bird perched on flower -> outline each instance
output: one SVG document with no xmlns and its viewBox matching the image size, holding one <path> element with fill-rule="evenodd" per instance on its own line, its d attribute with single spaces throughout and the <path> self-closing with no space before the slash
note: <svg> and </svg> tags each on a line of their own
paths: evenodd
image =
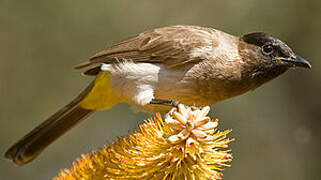
<svg viewBox="0 0 321 180">
<path fill-rule="evenodd" d="M 76 160 L 71 169 L 63 169 L 54 180 L 73 180 L 77 179 L 86 180 L 110 179 L 133 180 L 147 180 L 151 179 L 174 180 L 178 179 L 191 180 L 197 179 L 206 180 L 215 180 L 222 179 L 224 167 L 230 167 L 230 163 L 233 159 L 229 145 L 234 140 L 227 137 L 231 130 L 221 131 L 217 128 L 218 124 L 218 119 L 211 119 L 208 115 L 210 108 L 207 106 L 199 109 L 195 109 L 179 104 L 177 108 L 172 108 L 163 119 L 158 113 L 155 118 L 151 118 L 139 126 L 139 130 L 135 131 L 128 136 L 120 138 L 115 142 L 110 145 L 105 145 L 104 148 L 82 156 Z"/>
<path fill-rule="evenodd" d="M 88 68 L 83 74 L 92 76 L 96 76 L 95 80 L 77 97 L 69 104 L 50 117 L 15 144 L 4 155 L 18 165 L 22 165 L 34 159 L 43 149 L 76 124 L 98 110 L 110 109 L 115 105 L 122 102 L 126 102 L 142 110 L 150 112 L 166 112 L 171 108 L 166 105 L 177 106 L 179 102 L 187 105 L 202 106 L 209 105 L 239 95 L 256 88 L 280 75 L 293 67 L 311 68 L 310 63 L 294 53 L 290 47 L 280 40 L 268 34 L 262 33 L 252 33 L 241 36 L 234 36 L 215 29 L 195 26 L 177 25 L 146 31 L 119 43 L 98 53 L 85 62 L 77 66 L 76 69 Z"/>
</svg>

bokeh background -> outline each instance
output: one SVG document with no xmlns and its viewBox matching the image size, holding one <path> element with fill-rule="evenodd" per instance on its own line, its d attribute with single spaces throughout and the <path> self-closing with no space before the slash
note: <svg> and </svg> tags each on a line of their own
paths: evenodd
<svg viewBox="0 0 321 180">
<path fill-rule="evenodd" d="M 214 105 L 211 113 L 213 117 L 218 117 L 221 121 L 220 125 L 222 129 L 233 128 L 232 136 L 237 139 L 232 145 L 234 157 L 231 168 L 225 169 L 225 179 L 268 180 L 272 179 L 279 180 L 289 179 L 294 180 L 321 180 L 321 63 L 320 58 L 321 48 L 321 0 L 238 0 L 204 0 L 200 1 L 168 0 L 97 0 L 93 1 L 83 0 L 58 0 L 54 1 L 40 0 L 19 1 L 15 0 L 0 0 L 0 168 L 0 180 L 22 179 L 26 180 L 49 179 L 56 176 L 61 168 L 70 168 L 74 159 L 85 153 L 103 146 L 107 142 L 112 142 L 117 136 L 125 135 L 150 115 L 132 111 L 128 104 L 121 104 L 109 111 L 96 113 L 59 139 L 30 164 L 18 168 L 3 158 L 4 151 L 22 136 L 76 96 L 92 79 L 91 77 L 82 77 L 79 72 L 72 70 L 73 66 L 85 60 L 95 53 L 125 38 L 151 28 L 177 24 L 188 24 L 212 27 L 237 35 L 250 32 L 261 31 L 270 33 L 289 43 L 296 53 L 310 60 L 313 65 L 312 70 L 295 69 L 288 72 L 282 76 L 258 89 L 241 96 Z"/>
</svg>

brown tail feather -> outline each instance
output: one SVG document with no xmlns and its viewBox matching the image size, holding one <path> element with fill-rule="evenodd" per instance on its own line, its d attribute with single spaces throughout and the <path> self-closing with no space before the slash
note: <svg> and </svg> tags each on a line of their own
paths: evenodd
<svg viewBox="0 0 321 180">
<path fill-rule="evenodd" d="M 78 105 L 90 91 L 94 84 L 94 82 L 83 91 L 77 98 L 50 117 L 45 121 L 35 128 L 15 144 L 5 153 L 5 157 L 13 161 L 17 165 L 21 166 L 31 161 L 35 158 L 49 145 L 55 140 L 79 122 L 89 116 L 94 111 L 92 110 L 85 109 L 79 106 Z"/>
</svg>

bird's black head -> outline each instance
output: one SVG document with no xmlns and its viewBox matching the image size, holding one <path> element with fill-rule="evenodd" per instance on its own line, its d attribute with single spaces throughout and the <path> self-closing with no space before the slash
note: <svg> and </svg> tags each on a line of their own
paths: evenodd
<svg viewBox="0 0 321 180">
<path fill-rule="evenodd" d="M 259 32 L 257 33 L 251 33 L 240 37 L 238 49 L 239 54 L 242 60 L 242 76 L 246 82 L 245 84 L 253 89 L 277 77 L 292 67 L 296 67 L 311 68 L 311 64 L 303 58 L 295 54 L 289 46 L 280 40 L 268 34 Z"/>
<path fill-rule="evenodd" d="M 263 60 L 264 60 L 266 65 L 274 66 L 291 67 L 296 67 L 311 68 L 311 64 L 306 60 L 300 56 L 296 55 L 289 46 L 280 40 L 268 34 L 260 32 L 255 32 L 257 33 L 252 33 L 242 36 L 242 40 L 247 43 L 255 46 L 257 50 L 256 52 L 259 57 Z"/>
</svg>

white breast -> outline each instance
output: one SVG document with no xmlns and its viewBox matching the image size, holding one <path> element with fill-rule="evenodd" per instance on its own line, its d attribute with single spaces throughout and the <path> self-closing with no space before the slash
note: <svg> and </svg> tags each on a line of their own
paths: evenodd
<svg viewBox="0 0 321 180">
<path fill-rule="evenodd" d="M 183 69 L 176 68 L 174 69 L 169 69 L 164 66 L 160 64 L 144 63 L 134 63 L 130 61 L 126 61 L 113 64 L 103 64 L 101 69 L 104 71 L 108 71 L 111 72 L 111 79 L 113 91 L 119 94 L 119 96 L 123 97 L 125 101 L 138 106 L 143 106 L 149 103 L 156 95 L 161 96 L 165 94 L 169 97 L 175 97 L 177 94 L 174 92 L 180 92 L 179 88 L 179 84 L 182 84 L 182 80 L 185 73 L 188 68 L 188 65 Z M 155 98 L 161 98 L 160 96 Z"/>
</svg>

